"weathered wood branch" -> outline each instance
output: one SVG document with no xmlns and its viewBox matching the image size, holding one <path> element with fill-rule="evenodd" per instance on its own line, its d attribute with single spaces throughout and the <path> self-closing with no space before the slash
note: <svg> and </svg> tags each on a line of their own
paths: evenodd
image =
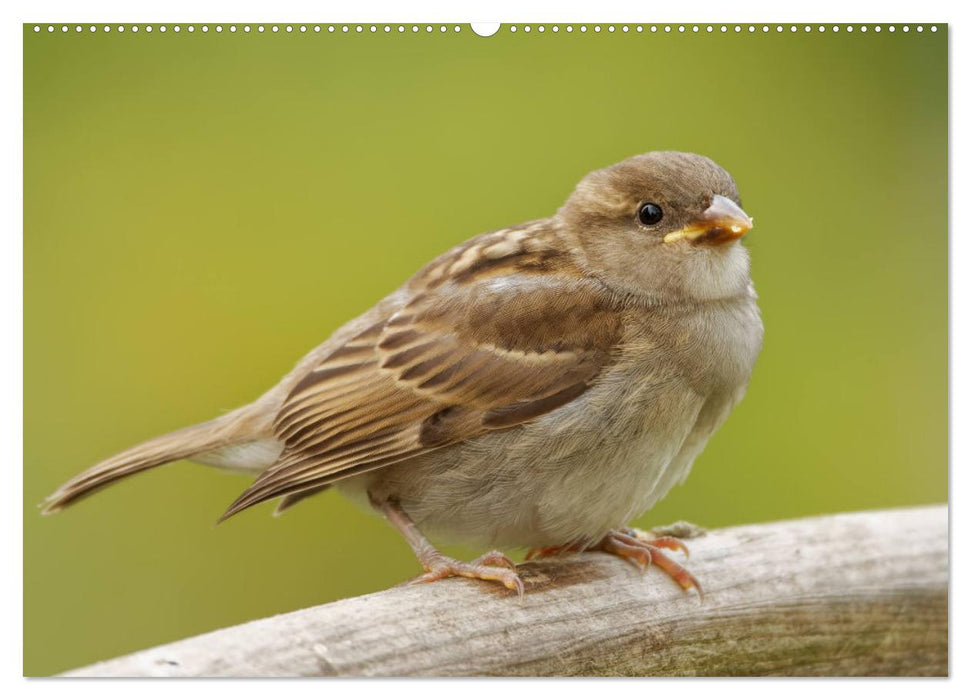
<svg viewBox="0 0 971 700">
<path fill-rule="evenodd" d="M 458 579 L 403 587 L 247 623 L 72 671 L 70 676 L 323 676 L 628 675 L 947 675 L 948 661 L 948 522 L 946 505 L 911 509 L 858 513 L 723 529 L 691 541 L 691 569 L 706 587 L 705 598 L 683 593 L 656 569 L 643 574 L 625 562 L 604 554 L 585 554 L 521 566 L 527 590 L 524 600 L 492 584 Z"/>
</svg>

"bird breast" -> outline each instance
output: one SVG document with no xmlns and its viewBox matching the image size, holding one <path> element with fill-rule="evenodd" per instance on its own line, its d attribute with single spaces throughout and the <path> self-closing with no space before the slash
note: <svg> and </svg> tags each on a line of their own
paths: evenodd
<svg viewBox="0 0 971 700">
<path fill-rule="evenodd" d="M 761 328 L 753 301 L 741 303 L 726 316 L 725 310 L 676 315 L 678 322 L 662 320 L 633 329 L 622 349 L 622 357 L 588 392 L 569 404 L 527 424 L 487 434 L 338 484 L 339 488 L 365 501 L 368 488 L 380 496 L 394 496 L 422 529 L 445 540 L 488 546 L 554 546 L 574 542 L 589 543 L 645 511 L 686 475 L 694 459 L 742 395 L 761 340 Z"/>
</svg>

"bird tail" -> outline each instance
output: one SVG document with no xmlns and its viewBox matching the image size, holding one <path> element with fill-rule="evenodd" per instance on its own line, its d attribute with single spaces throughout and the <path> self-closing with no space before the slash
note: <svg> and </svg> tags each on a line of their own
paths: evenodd
<svg viewBox="0 0 971 700">
<path fill-rule="evenodd" d="M 266 435 L 267 421 L 261 419 L 260 412 L 251 404 L 209 421 L 181 429 L 146 441 L 96 464 L 65 483 L 41 504 L 42 514 L 51 514 L 121 479 L 148 469 L 175 461 L 208 454 L 226 447 L 261 439 Z"/>
</svg>

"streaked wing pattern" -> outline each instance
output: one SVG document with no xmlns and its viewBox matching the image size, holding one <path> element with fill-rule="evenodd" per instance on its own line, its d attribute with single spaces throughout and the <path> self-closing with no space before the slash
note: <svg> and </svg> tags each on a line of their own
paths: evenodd
<svg viewBox="0 0 971 700">
<path fill-rule="evenodd" d="M 593 288 L 566 291 L 549 282 L 548 268 L 545 283 L 531 289 L 528 284 L 496 285 L 486 294 L 479 285 L 449 283 L 416 295 L 405 307 L 351 339 L 320 363 L 292 388 L 277 417 L 273 429 L 286 448 L 277 463 L 263 474 L 229 507 L 223 519 L 260 502 L 323 487 L 338 479 L 383 467 L 486 432 L 526 422 L 575 400 L 612 358 L 610 349 L 620 334 L 618 318 Z M 457 252 L 467 273 L 468 250 Z M 495 313 L 504 304 L 504 314 Z"/>
</svg>

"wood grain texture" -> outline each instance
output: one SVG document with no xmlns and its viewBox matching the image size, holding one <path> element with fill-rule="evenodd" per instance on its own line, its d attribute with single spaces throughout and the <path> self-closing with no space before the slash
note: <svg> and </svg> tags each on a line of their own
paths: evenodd
<svg viewBox="0 0 971 700">
<path fill-rule="evenodd" d="M 948 671 L 948 511 L 942 506 L 857 513 L 729 528 L 691 540 L 691 569 L 707 589 L 703 603 L 693 594 L 683 594 L 669 578 L 654 569 L 644 574 L 617 558 L 595 552 L 520 566 L 527 592 L 523 600 L 492 584 L 456 579 L 425 585 L 405 586 L 239 625 L 68 672 L 68 676 L 240 676 L 719 675 L 946 675 Z"/>
</svg>

